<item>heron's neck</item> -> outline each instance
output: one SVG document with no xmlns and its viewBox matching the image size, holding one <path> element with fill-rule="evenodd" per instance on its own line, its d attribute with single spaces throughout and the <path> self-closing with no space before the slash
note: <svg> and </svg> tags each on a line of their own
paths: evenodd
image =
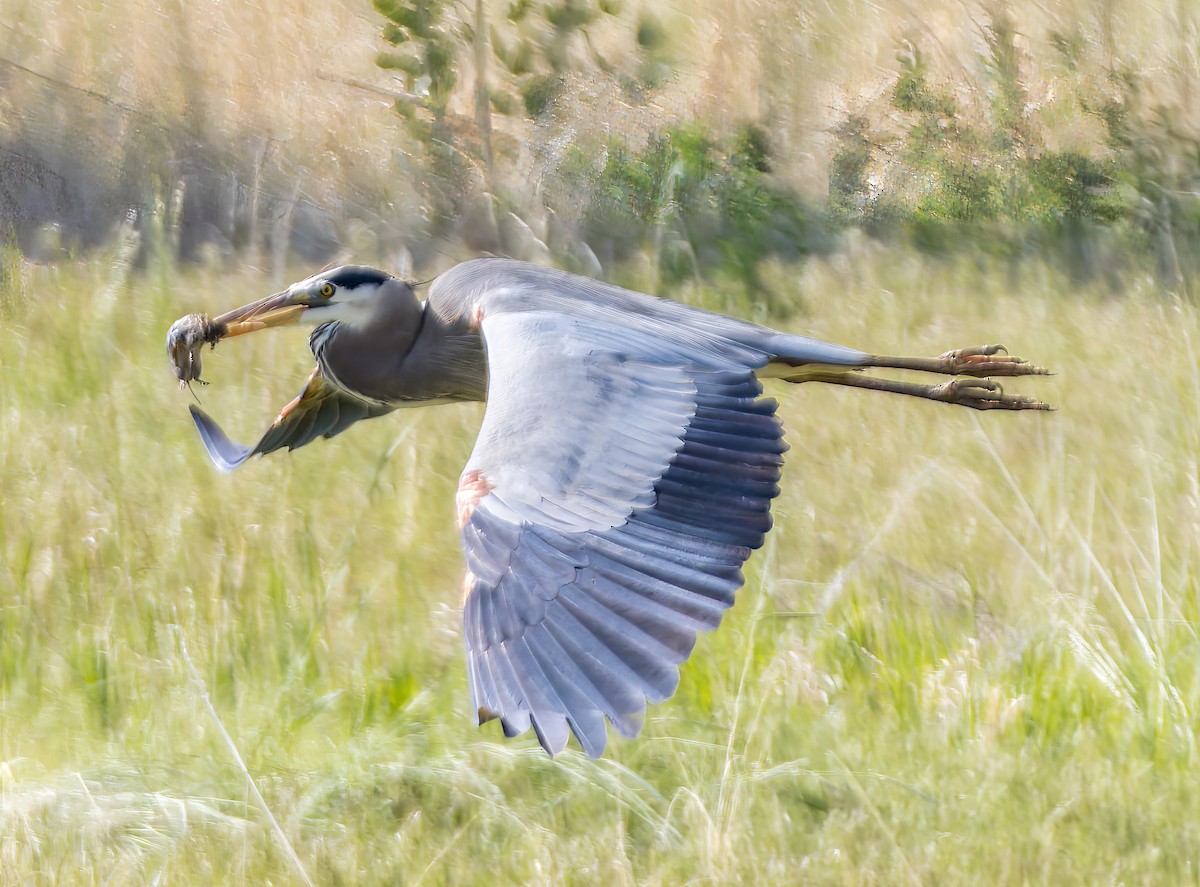
<svg viewBox="0 0 1200 887">
<path fill-rule="evenodd" d="M 354 393 L 372 400 L 409 406 L 424 401 L 467 400 L 484 400 L 486 395 L 486 371 L 481 338 L 465 324 L 449 323 L 414 298 L 382 306 L 367 323 L 339 323 L 318 357 L 337 381 Z"/>
<path fill-rule="evenodd" d="M 487 371 L 482 339 L 478 329 L 471 329 L 469 324 L 446 321 L 423 304 L 423 322 L 410 350 L 402 363 L 402 375 L 409 384 L 422 393 L 422 398 L 480 401 L 486 400 L 487 386 Z"/>
</svg>

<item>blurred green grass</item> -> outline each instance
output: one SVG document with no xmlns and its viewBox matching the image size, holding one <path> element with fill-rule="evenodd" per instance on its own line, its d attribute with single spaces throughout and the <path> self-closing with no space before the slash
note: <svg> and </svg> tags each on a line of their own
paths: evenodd
<svg viewBox="0 0 1200 887">
<path fill-rule="evenodd" d="M 997 883 L 1195 882 L 1200 829 L 1195 810 L 1200 435 L 1195 310 L 1132 278 L 1122 299 L 1078 290 L 1050 266 L 934 260 L 857 241 L 829 260 L 764 268 L 772 289 L 796 294 L 789 329 L 878 352 L 931 355 L 951 347 L 998 340 L 1059 373 L 1010 386 L 1057 403 L 1053 415 L 988 415 L 813 385 L 775 388 L 792 447 L 768 545 L 751 560 L 738 602 L 718 631 L 701 639 L 672 701 L 651 708 L 644 734 L 592 762 L 574 748 L 550 761 L 530 736 L 504 742 L 496 725 L 472 726 L 459 628 L 460 555 L 451 517 L 452 491 L 482 413 L 478 405 L 417 410 L 362 424 L 340 437 L 219 475 L 208 465 L 163 355 L 166 326 L 185 311 L 231 308 L 274 288 L 257 273 L 164 272 L 125 279 L 103 263 L 22 267 L 0 309 L 0 884 L 287 883 L 298 879 L 204 703 L 206 695 L 303 865 L 315 883 Z M 301 385 L 312 362 L 299 331 L 245 338 L 207 355 L 203 404 L 243 440 L 252 438 Z M 756 315 L 745 297 L 685 286 L 682 297 L 715 309 Z"/>
</svg>

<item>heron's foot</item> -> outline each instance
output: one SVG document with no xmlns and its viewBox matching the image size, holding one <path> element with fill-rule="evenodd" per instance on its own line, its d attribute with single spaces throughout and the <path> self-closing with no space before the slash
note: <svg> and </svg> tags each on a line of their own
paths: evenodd
<svg viewBox="0 0 1200 887">
<path fill-rule="evenodd" d="M 990 376 L 1008 376 L 1047 375 L 1049 370 L 1027 362 L 1021 358 L 1010 355 L 1003 344 L 991 344 L 962 348 L 945 352 L 936 359 L 945 367 L 940 371 L 952 375 L 963 375 L 979 377 Z"/>
<path fill-rule="evenodd" d="M 935 386 L 929 386 L 924 396 L 934 400 L 981 410 L 1001 409 L 1006 410 L 1036 410 L 1049 411 L 1054 409 L 1048 404 L 1030 397 L 1005 394 L 1003 388 L 1000 384 L 989 379 L 954 379 Z"/>
</svg>

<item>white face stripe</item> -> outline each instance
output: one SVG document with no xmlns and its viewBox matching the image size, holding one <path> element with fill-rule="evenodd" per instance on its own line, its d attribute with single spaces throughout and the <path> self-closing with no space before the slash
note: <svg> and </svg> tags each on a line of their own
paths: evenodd
<svg viewBox="0 0 1200 887">
<path fill-rule="evenodd" d="M 333 295 L 327 298 L 321 294 L 321 289 L 342 269 L 337 268 L 314 275 L 289 287 L 288 292 L 294 296 L 309 297 L 314 303 L 302 316 L 304 322 L 316 325 L 334 320 L 353 326 L 359 326 L 368 322 L 373 311 L 373 303 L 380 284 L 364 283 L 352 288 L 336 286 Z"/>
<path fill-rule="evenodd" d="M 331 321 L 336 321 L 353 326 L 364 326 L 370 319 L 375 310 L 369 296 L 374 295 L 375 286 L 362 286 L 351 290 L 337 290 L 332 298 L 326 303 L 313 306 L 303 313 L 302 318 L 306 323 L 319 324 Z M 359 295 L 360 290 L 368 290 L 371 292 Z M 347 299 L 347 294 L 353 297 Z"/>
</svg>

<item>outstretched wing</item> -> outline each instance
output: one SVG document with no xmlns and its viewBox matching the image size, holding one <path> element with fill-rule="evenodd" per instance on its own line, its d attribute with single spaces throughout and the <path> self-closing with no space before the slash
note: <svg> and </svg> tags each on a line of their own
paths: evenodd
<svg viewBox="0 0 1200 887">
<path fill-rule="evenodd" d="M 464 620 L 472 697 L 480 722 L 498 717 L 509 736 L 533 726 L 543 747 L 552 754 L 563 749 L 572 731 L 588 755 L 599 756 L 606 745 L 605 716 L 625 736 L 639 731 L 647 700 L 662 701 L 676 690 L 679 666 L 693 649 L 697 631 L 715 628 L 743 580 L 740 568 L 771 526 L 770 502 L 777 494 L 784 443 L 774 400 L 764 399 L 754 373 L 767 356 L 735 343 L 664 338 L 661 330 L 525 307 L 481 314 L 489 371 L 488 403 L 479 438 L 459 485 L 458 513 L 468 568 Z"/>
<path fill-rule="evenodd" d="M 231 471 L 253 455 L 268 453 L 281 448 L 296 449 L 319 437 L 331 437 L 341 432 L 358 420 L 375 417 L 390 412 L 393 407 L 363 400 L 338 389 L 322 375 L 319 368 L 314 369 L 300 395 L 287 404 L 255 445 L 247 446 L 232 441 L 212 418 L 194 405 L 190 405 L 190 410 L 208 454 L 216 466 L 223 471 Z"/>
</svg>

